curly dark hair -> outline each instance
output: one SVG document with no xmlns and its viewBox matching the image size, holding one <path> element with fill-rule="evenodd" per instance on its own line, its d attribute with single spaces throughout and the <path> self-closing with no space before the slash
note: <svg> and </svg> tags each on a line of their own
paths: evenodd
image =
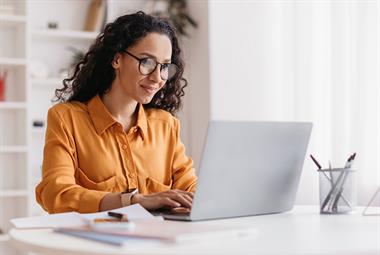
<svg viewBox="0 0 380 255">
<path fill-rule="evenodd" d="M 136 44 L 148 34 L 154 32 L 167 35 L 171 42 L 172 46 L 172 51 L 171 62 L 177 65 L 179 69 L 175 76 L 166 82 L 164 87 L 156 93 L 150 102 L 144 105 L 144 108 L 157 108 L 165 110 L 174 115 L 182 107 L 181 97 L 184 97 L 184 89 L 187 85 L 187 80 L 182 77 L 184 70 L 184 63 L 175 30 L 171 25 L 168 20 L 161 18 L 148 15 L 141 11 L 133 14 L 118 17 L 115 21 L 106 25 L 104 30 L 96 39 L 80 62 L 76 65 L 72 76 L 63 80 L 63 88 L 55 89 L 55 97 L 53 101 L 58 102 L 77 101 L 86 102 L 97 95 L 102 96 L 110 90 L 112 82 L 116 77 L 114 69 L 111 64 L 116 53 L 121 53 L 128 48 Z"/>
</svg>

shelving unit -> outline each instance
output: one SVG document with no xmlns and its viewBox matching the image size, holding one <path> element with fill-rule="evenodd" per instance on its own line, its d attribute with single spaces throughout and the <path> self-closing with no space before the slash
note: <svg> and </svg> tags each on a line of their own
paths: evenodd
<svg viewBox="0 0 380 255">
<path fill-rule="evenodd" d="M 8 76 L 6 86 L 5 101 L 0 102 L 0 230 L 5 234 L 11 227 L 9 222 L 11 218 L 45 214 L 35 200 L 35 186 L 40 182 L 45 131 L 45 127 L 34 127 L 32 122 L 37 120 L 46 123 L 47 110 L 51 107 L 55 89 L 62 87 L 62 75 L 71 63 L 73 54 L 67 48 L 72 47 L 85 52 L 100 32 L 83 31 L 87 11 L 91 0 L 65 0 L 45 1 L 23 0 L 2 0 L 1 5 L 10 5 L 14 10 L 13 14 L 0 14 L 0 38 L 7 40 L 1 40 L 0 51 L 0 70 L 8 70 Z M 114 20 L 117 16 L 143 8 L 146 1 L 124 0 L 126 1 L 104 0 L 107 22 Z M 57 28 L 49 28 L 48 23 L 55 23 Z M 40 70 L 36 67 L 36 63 L 43 64 Z M 6 239 L 8 235 L 0 235 L 0 239 Z"/>
<path fill-rule="evenodd" d="M 60 1 L 35 1 L 23 0 L 13 1 L 5 0 L 0 3 L 12 6 L 14 10 L 13 14 L 0 14 L 0 38 L 7 38 L 1 42 L 0 51 L 0 70 L 7 70 L 8 76 L 6 83 L 5 101 L 0 102 L 0 231 L 6 233 L 11 227 L 9 219 L 16 217 L 24 217 L 30 215 L 38 215 L 44 213 L 35 201 L 34 188 L 40 180 L 45 127 L 33 127 L 32 123 L 35 119 L 45 121 L 47 109 L 52 105 L 51 101 L 55 89 L 62 83 L 59 73 L 61 69 L 68 66 L 72 56 L 64 47 L 72 46 L 85 51 L 99 33 L 82 31 L 84 19 L 83 12 L 87 11 L 90 0 Z M 50 71 L 48 77 L 34 78 L 31 71 L 35 69 L 36 60 L 46 64 Z M 55 30 L 47 29 L 47 22 L 55 21 L 61 26 Z M 0 238 L 5 241 L 8 236 L 3 234 Z"/>
<path fill-rule="evenodd" d="M 30 61 L 29 67 L 34 71 L 33 63 L 44 63 L 46 75 L 39 76 L 33 75 L 33 71 L 29 76 L 28 82 L 30 90 L 28 100 L 30 102 L 34 101 L 33 99 L 38 98 L 28 110 L 29 125 L 28 128 L 28 178 L 29 192 L 34 195 L 29 196 L 28 215 L 39 215 L 44 213 L 40 207 L 35 201 L 34 192 L 35 186 L 39 183 L 41 174 L 41 166 L 43 158 L 43 149 L 45 136 L 46 120 L 47 110 L 54 104 L 50 101 L 53 99 L 55 89 L 62 87 L 63 73 L 67 73 L 66 69 L 71 65 L 73 53 L 67 49 L 72 47 L 86 52 L 90 45 L 99 33 L 93 32 L 83 31 L 85 15 L 90 4 L 90 0 L 73 0 L 71 1 L 40 1 L 38 2 L 28 1 L 28 18 L 27 22 L 29 26 L 29 53 L 28 58 Z M 43 127 L 33 127 L 34 120 L 45 123 Z M 50 21 L 57 25 L 56 29 L 47 28 Z M 106 5 L 110 4 L 107 0 Z M 48 14 L 45 10 L 49 10 Z"/>
<path fill-rule="evenodd" d="M 0 15 L 0 38 L 2 38 L 0 49 L 0 70 L 7 70 L 8 74 L 5 93 L 5 101 L 0 102 L 0 228 L 1 232 L 6 233 L 10 227 L 9 219 L 16 216 L 23 216 L 28 214 L 28 199 L 27 156 L 28 152 L 27 133 L 27 107 L 28 103 L 27 98 L 27 43 L 28 45 L 26 6 L 24 2 L 18 1 L 5 1 L 0 4 L 11 4 L 14 10 L 14 14 Z M 7 240 L 7 236 L 3 234 L 0 238 L 3 241 Z"/>
</svg>

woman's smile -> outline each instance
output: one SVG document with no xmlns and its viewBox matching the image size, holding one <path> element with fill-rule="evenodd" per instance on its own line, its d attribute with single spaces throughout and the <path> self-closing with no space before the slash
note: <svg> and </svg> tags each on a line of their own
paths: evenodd
<svg viewBox="0 0 380 255">
<path fill-rule="evenodd" d="M 143 90 L 149 94 L 150 94 L 154 95 L 158 90 L 158 87 L 157 86 L 145 85 L 140 85 Z"/>
</svg>

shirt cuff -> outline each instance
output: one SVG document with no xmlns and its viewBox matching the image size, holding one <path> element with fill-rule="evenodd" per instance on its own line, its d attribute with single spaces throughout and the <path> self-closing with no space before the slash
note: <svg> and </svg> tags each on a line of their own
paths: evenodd
<svg viewBox="0 0 380 255">
<path fill-rule="evenodd" d="M 99 209 L 100 203 L 104 196 L 110 192 L 96 191 L 87 191 L 86 193 L 85 191 L 81 197 L 81 198 L 79 206 L 79 212 L 82 213 L 88 213 L 99 212 Z"/>
</svg>

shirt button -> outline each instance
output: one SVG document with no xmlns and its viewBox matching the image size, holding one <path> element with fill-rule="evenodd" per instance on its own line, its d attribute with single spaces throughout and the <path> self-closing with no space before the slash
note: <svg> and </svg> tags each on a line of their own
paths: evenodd
<svg viewBox="0 0 380 255">
<path fill-rule="evenodd" d="M 127 149 L 127 145 L 123 144 L 125 145 L 122 145 L 122 149 L 125 150 Z"/>
<path fill-rule="evenodd" d="M 129 173 L 128 177 L 129 176 L 131 178 L 133 178 L 135 176 L 134 173 Z"/>
</svg>

